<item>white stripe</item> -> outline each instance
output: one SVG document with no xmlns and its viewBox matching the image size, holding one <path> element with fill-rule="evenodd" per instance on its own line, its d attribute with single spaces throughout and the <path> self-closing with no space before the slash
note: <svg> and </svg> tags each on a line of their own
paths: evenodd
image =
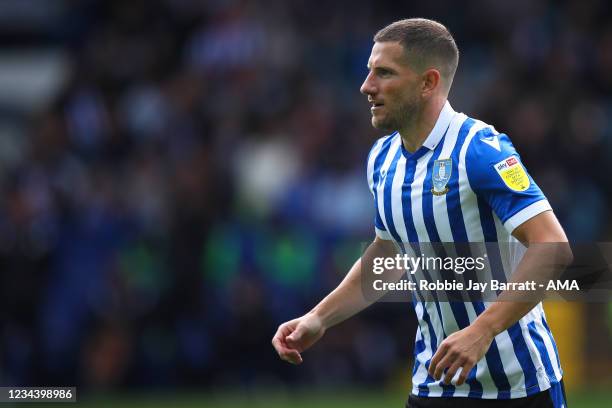
<svg viewBox="0 0 612 408">
<path fill-rule="evenodd" d="M 446 194 L 438 196 L 432 194 L 432 205 L 435 225 L 441 242 L 453 242 L 452 232 L 446 202 Z M 462 114 L 456 114 L 453 118 L 446 133 L 439 158 L 444 159 L 449 158 L 456 144 L 458 133 L 463 122 L 467 117 Z M 444 323 L 443 327 L 447 336 L 459 330 L 459 327 L 449 302 L 445 301 L 439 303 L 440 310 Z M 470 388 L 468 384 L 464 384 L 456 387 L 454 395 L 456 394 L 469 393 Z M 454 379 L 455 383 L 460 373 L 457 373 Z"/>
<path fill-rule="evenodd" d="M 481 383 L 483 390 L 483 398 L 497 398 L 497 388 L 491 375 L 487 364 L 485 356 L 477 363 L 477 370 L 475 378 Z M 468 315 L 470 322 L 476 321 L 476 315 L 474 307 L 471 303 L 466 303 L 466 307 Z"/>
<path fill-rule="evenodd" d="M 470 185 L 465 163 L 468 148 L 471 141 L 477 133 L 489 126 L 480 121 L 476 121 L 470 129 L 461 148 L 459 158 L 459 178 L 461 207 L 463 213 L 466 231 L 469 242 L 484 242 L 484 238 L 478 205 L 477 197 Z M 524 389 L 524 374 L 514 350 L 511 340 L 506 330 L 495 338 L 498 348 L 500 354 L 501 362 L 509 382 L 511 389 L 511 397 L 525 396 L 526 392 Z M 485 368 L 487 372 L 487 384 L 492 390 L 496 389 L 485 360 L 482 360 L 483 364 L 483 372 Z M 503 242 L 508 240 L 507 238 L 500 240 Z M 485 301 L 485 307 L 489 306 Z M 491 383 L 488 382 L 489 378 L 491 378 Z M 489 264 L 489 271 L 492 269 Z"/>
<path fill-rule="evenodd" d="M 382 174 L 387 172 L 390 166 L 393 159 L 400 148 L 401 138 L 397 134 L 393 140 L 382 165 L 379 171 L 379 180 L 378 185 L 374 187 L 377 197 L 378 211 L 381 219 L 387 231 L 389 231 L 389 226 L 388 222 L 393 220 L 387 220 L 385 215 L 384 208 L 384 194 L 386 179 L 381 182 Z M 381 238 L 386 239 L 382 237 L 382 235 Z"/>
<path fill-rule="evenodd" d="M 367 165 L 367 177 L 369 189 L 375 199 L 374 181 L 373 180 L 374 167 L 376 160 L 382 149 L 384 142 L 388 137 L 384 137 L 377 140 L 374 145 L 370 153 L 369 158 Z M 391 240 L 392 238 L 388 232 L 375 227 L 375 233 L 379 238 L 387 240 Z"/>
<path fill-rule="evenodd" d="M 432 194 L 434 220 L 439 236 L 441 242 L 454 242 L 447 208 L 446 194 L 438 195 L 438 196 Z M 459 130 L 463 122 L 467 117 L 463 114 L 456 114 L 452 120 L 445 137 L 444 142 L 439 158 L 441 160 L 449 158 L 456 144 Z"/>
<path fill-rule="evenodd" d="M 517 253 L 517 251 L 522 245 L 519 241 L 512 236 L 508 234 L 498 216 L 493 211 L 493 215 L 497 238 L 497 242 L 500 252 L 503 270 L 503 271 L 507 281 L 522 258 L 523 253 Z"/>
<path fill-rule="evenodd" d="M 519 324 L 521 328 L 521 332 L 526 343 L 532 361 L 535 367 L 536 371 L 536 376 L 540 390 L 541 391 L 547 390 L 550 386 L 550 382 L 546 374 L 545 368 L 541 359 L 539 353 L 535 344 L 529 333 L 528 322 L 531 320 L 526 318 L 526 316 L 519 320 Z"/>
<path fill-rule="evenodd" d="M 536 321 L 536 326 L 539 332 L 544 340 L 546 347 L 547 352 L 553 366 L 554 372 L 557 380 L 560 381 L 563 375 L 562 371 L 560 368 L 560 363 L 557 358 L 554 347 L 553 342 L 554 340 L 551 335 L 543 324 L 544 314 L 542 313 L 539 320 Z"/>
<path fill-rule="evenodd" d="M 413 393 L 418 394 L 418 385 L 424 383 L 428 374 L 425 365 L 433 356 L 433 352 L 431 346 L 431 337 L 429 333 L 429 329 L 427 323 L 423 320 L 424 312 L 422 302 L 415 302 L 415 313 L 416 313 L 423 342 L 425 346 L 424 350 L 415 357 L 419 362 L 421 366 L 413 378 Z"/>
<path fill-rule="evenodd" d="M 379 138 L 375 143 L 370 153 L 369 158 L 367 165 L 367 177 L 369 188 L 371 193 L 374 194 L 373 189 L 374 189 L 373 182 L 373 176 L 374 166 L 376 159 L 380 152 L 382 148 L 383 142 L 386 138 Z"/>
<path fill-rule="evenodd" d="M 411 197 L 412 215 L 419 242 L 430 242 L 429 236 L 426 228 L 422 206 L 423 186 L 427 171 L 427 165 L 434 151 L 429 151 L 422 156 L 422 157 L 418 159 L 415 171 L 414 179 L 411 185 Z"/>
<path fill-rule="evenodd" d="M 525 382 L 525 377 L 521 366 L 515 353 L 513 344 L 507 329 L 496 336 L 496 340 L 502 363 L 503 368 L 511 388 L 510 394 L 512 399 L 513 398 L 525 397 L 527 394 L 524 388 Z"/>
<path fill-rule="evenodd" d="M 391 197 L 391 206 L 393 223 L 400 238 L 403 243 L 408 243 L 408 238 L 403 214 L 402 195 L 402 186 L 404 181 L 406 169 L 406 159 L 403 154 L 402 154 L 398 160 L 394 179 L 392 184 Z"/>
<path fill-rule="evenodd" d="M 478 207 L 477 198 L 469 183 L 467 175 L 465 160 L 468 147 L 472 139 L 476 133 L 487 126 L 483 122 L 477 121 L 471 127 L 461 148 L 459 157 L 458 170 L 460 200 L 467 236 L 469 242 L 484 242 L 484 235 L 482 229 Z"/>
<path fill-rule="evenodd" d="M 535 202 L 520 211 L 508 219 L 504 224 L 504 226 L 510 235 L 513 231 L 513 230 L 522 224 L 526 221 L 537 215 L 541 213 L 552 209 L 547 199 L 542 199 L 542 200 Z"/>
<path fill-rule="evenodd" d="M 412 393 L 418 396 L 418 384 L 422 383 L 427 379 L 428 373 L 426 368 L 424 364 L 431 356 L 431 352 L 428 354 L 425 353 L 429 346 L 425 345 L 425 349 L 419 355 L 414 358 L 419 362 L 419 366 L 414 374 L 412 379 L 413 383 Z M 417 333 L 415 339 L 415 347 L 417 341 L 421 340 L 426 345 L 426 340 L 423 335 L 421 329 L 420 325 L 422 322 L 419 317 L 419 325 L 417 328 Z"/>
<path fill-rule="evenodd" d="M 434 151 L 429 151 L 417 160 L 414 179 L 411 185 L 411 201 L 412 215 L 419 242 L 430 242 L 429 236 L 426 229 L 422 207 L 423 186 L 427 171 L 427 165 Z M 429 301 L 425 302 L 425 307 L 431 319 L 432 324 L 436 337 L 438 346 L 443 339 L 443 327 L 439 317 L 437 309 L 434 302 Z M 424 256 L 432 256 L 427 254 L 426 252 Z"/>
</svg>

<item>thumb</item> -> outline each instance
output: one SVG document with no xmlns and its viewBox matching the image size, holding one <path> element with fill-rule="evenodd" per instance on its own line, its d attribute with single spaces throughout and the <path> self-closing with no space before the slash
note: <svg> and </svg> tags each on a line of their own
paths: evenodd
<svg viewBox="0 0 612 408">
<path fill-rule="evenodd" d="M 298 325 L 295 331 L 288 336 L 286 337 L 287 341 L 294 343 L 299 342 L 302 338 L 304 334 L 305 330 L 303 325 Z"/>
</svg>

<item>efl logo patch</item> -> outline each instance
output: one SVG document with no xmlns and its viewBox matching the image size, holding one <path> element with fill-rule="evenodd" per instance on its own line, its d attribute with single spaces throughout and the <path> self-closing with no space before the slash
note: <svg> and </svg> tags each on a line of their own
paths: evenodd
<svg viewBox="0 0 612 408">
<path fill-rule="evenodd" d="M 528 189 L 530 185 L 530 180 L 523 166 L 515 157 L 512 156 L 501 161 L 493 166 L 508 188 L 514 191 L 524 191 Z"/>
</svg>

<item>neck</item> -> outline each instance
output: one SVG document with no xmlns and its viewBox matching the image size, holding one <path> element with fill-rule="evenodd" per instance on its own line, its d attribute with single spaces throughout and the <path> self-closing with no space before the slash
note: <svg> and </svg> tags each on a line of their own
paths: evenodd
<svg viewBox="0 0 612 408">
<path fill-rule="evenodd" d="M 422 108 L 416 112 L 410 123 L 406 123 L 399 131 L 404 148 L 409 152 L 413 153 L 421 146 L 433 129 L 443 107 L 446 101 L 446 98 L 436 98 L 425 104 Z"/>
</svg>

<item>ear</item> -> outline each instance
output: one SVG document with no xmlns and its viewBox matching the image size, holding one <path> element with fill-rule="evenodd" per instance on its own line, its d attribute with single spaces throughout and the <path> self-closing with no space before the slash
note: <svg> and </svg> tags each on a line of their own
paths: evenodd
<svg viewBox="0 0 612 408">
<path fill-rule="evenodd" d="M 441 85 L 441 77 L 440 73 L 437 69 L 433 68 L 429 68 L 423 72 L 422 77 L 422 87 L 421 91 L 423 96 L 429 96 L 435 92 Z"/>
</svg>

